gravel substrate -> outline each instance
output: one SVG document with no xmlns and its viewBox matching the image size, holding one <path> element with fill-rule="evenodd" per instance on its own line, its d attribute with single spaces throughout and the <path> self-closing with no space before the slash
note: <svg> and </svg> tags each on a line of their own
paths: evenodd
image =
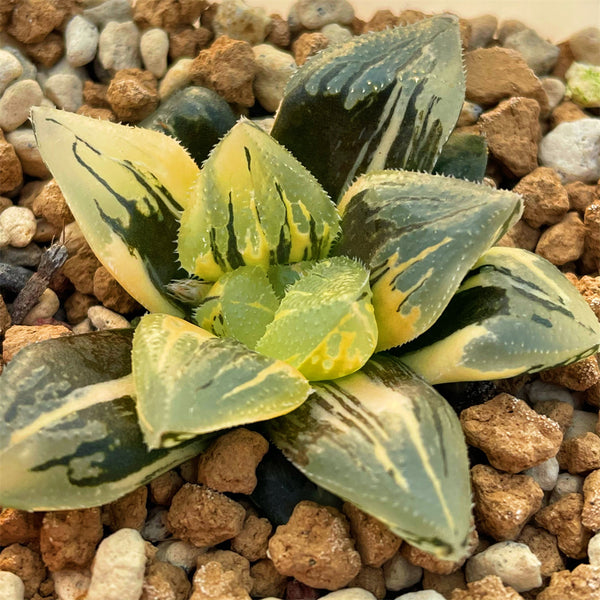
<svg viewBox="0 0 600 600">
<path fill-rule="evenodd" d="M 475 523 L 471 557 L 460 563 L 446 562 L 413 547 L 349 503 L 319 504 L 298 472 L 286 473 L 302 492 L 287 491 L 296 508 L 281 519 L 282 492 L 268 475 L 281 467 L 281 459 L 260 434 L 241 427 L 218 438 L 205 453 L 110 505 L 90 509 L 31 514 L 6 507 L 0 511 L 0 599 L 5 600 L 244 600 L 249 598 L 355 600 L 389 599 L 404 600 L 600 600 L 600 371 L 597 355 L 566 367 L 502 382 L 446 387 L 440 391 L 455 403 L 471 452 Z M 379 11 L 367 23 L 358 19 L 347 0 L 298 0 L 290 15 L 270 15 L 239 0 L 137 0 L 133 8 L 129 0 L 0 0 L 0 371 L 23 346 L 48 338 L 100 329 L 126 327 L 143 311 L 98 261 L 83 238 L 57 186 L 38 154 L 28 118 L 31 106 L 49 105 L 86 115 L 135 125 L 150 115 L 174 92 L 192 84 L 216 90 L 236 111 L 269 127 L 289 76 L 314 53 L 366 32 L 413 23 L 427 16 L 417 10 Z M 600 318 L 600 28 L 590 27 L 555 45 L 521 23 L 485 15 L 460 21 L 468 88 L 458 128 L 485 136 L 489 146 L 488 184 L 520 192 L 526 205 L 522 218 L 499 243 L 534 251 L 564 271 Z M 54 239 L 62 241 L 69 255 L 43 255 Z M 28 292 L 16 298 L 29 280 Z"/>
</svg>

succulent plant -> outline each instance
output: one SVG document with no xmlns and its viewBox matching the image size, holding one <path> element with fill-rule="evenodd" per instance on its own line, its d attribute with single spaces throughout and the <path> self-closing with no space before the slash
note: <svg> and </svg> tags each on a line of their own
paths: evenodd
<svg viewBox="0 0 600 600">
<path fill-rule="evenodd" d="M 378 518 L 407 541 L 450 560 L 466 555 L 471 523 L 467 451 L 456 414 L 431 384 L 508 377 L 575 361 L 596 351 L 600 343 L 600 324 L 578 293 L 555 267 L 527 251 L 492 247 L 522 212 L 520 196 L 481 184 L 486 162 L 486 146 L 477 136 L 451 135 L 465 98 L 458 24 L 455 18 L 441 15 L 410 26 L 360 37 L 317 54 L 291 78 L 270 136 L 249 120 L 239 120 L 207 156 L 191 155 L 173 138 L 149 129 L 127 127 L 42 107 L 34 109 L 33 122 L 39 148 L 93 251 L 124 288 L 148 310 L 134 330 L 104 331 L 40 342 L 19 352 L 0 377 L 0 458 L 3 464 L 0 504 L 32 510 L 83 507 L 109 502 L 202 450 L 219 430 L 254 422 L 313 481 Z M 189 141 L 192 136 L 169 125 L 170 134 Z"/>
</svg>

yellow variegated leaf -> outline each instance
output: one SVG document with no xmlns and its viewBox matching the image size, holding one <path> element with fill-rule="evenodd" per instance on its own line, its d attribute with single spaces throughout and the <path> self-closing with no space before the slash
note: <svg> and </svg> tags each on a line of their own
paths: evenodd
<svg viewBox="0 0 600 600">
<path fill-rule="evenodd" d="M 115 124 L 45 107 L 33 107 L 32 120 L 40 153 L 59 185 L 86 239 L 102 263 L 130 294 L 149 310 L 181 315 L 183 311 L 164 288 L 171 280 L 184 277 L 185 273 L 177 267 L 175 243 L 179 218 L 184 207 L 189 189 L 199 174 L 199 169 L 183 148 L 173 139 L 154 131 Z"/>
</svg>

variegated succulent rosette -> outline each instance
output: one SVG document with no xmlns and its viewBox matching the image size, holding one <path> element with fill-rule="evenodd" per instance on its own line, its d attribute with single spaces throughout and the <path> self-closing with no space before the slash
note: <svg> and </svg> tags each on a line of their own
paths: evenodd
<svg viewBox="0 0 600 600">
<path fill-rule="evenodd" d="M 529 252 L 493 246 L 522 213 L 520 196 L 481 184 L 487 159 L 484 139 L 453 132 L 465 95 L 458 23 L 452 16 L 438 16 L 413 25 L 364 36 L 317 54 L 291 78 L 270 136 L 249 120 L 239 120 L 207 156 L 192 156 L 174 139 L 149 129 L 127 127 L 42 107 L 33 110 L 33 123 L 39 148 L 93 251 L 124 288 L 148 310 L 134 330 L 96 332 L 39 343 L 20 352 L 0 378 L 0 457 L 3 465 L 0 504 L 29 510 L 85 507 L 109 502 L 201 451 L 217 431 L 254 422 L 312 480 L 379 519 L 404 539 L 449 560 L 465 556 L 471 524 L 467 450 L 455 412 L 431 385 L 435 383 L 503 378 L 571 362 L 596 352 L 600 343 L 600 325 L 584 300 L 556 268 Z"/>
</svg>

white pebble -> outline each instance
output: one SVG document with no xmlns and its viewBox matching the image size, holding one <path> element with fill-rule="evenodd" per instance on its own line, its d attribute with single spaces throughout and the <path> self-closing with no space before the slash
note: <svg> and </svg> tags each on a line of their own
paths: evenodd
<svg viewBox="0 0 600 600">
<path fill-rule="evenodd" d="M 586 183 L 596 183 L 600 176 L 600 119 L 592 118 L 585 118 L 570 122 L 563 122 L 543 137 L 539 146 L 539 159 L 542 166 L 550 167 L 557 171 L 564 183 L 579 181 Z"/>
<path fill-rule="evenodd" d="M 96 54 L 99 38 L 99 32 L 97 26 L 91 21 L 80 15 L 75 15 L 69 22 L 65 31 L 65 45 L 66 57 L 69 63 L 74 67 L 79 67 L 87 64 L 93 60 Z"/>
<path fill-rule="evenodd" d="M 11 132 L 6 135 L 7 141 L 12 144 L 21 163 L 24 173 L 42 179 L 50 179 L 52 176 L 44 162 L 39 152 L 33 131 L 30 127 L 22 127 Z"/>
<path fill-rule="evenodd" d="M 574 400 L 572 395 L 569 390 L 563 387 L 559 386 L 539 380 L 537 380 L 527 386 L 526 387 L 527 398 L 531 404 L 547 401 L 558 401 L 565 402 L 573 406 L 574 404 Z"/>
<path fill-rule="evenodd" d="M 399 554 L 395 554 L 390 560 L 385 563 L 383 567 L 386 586 L 387 590 L 396 591 L 404 589 L 413 585 L 420 581 L 423 572 L 422 568 L 411 564 L 404 557 Z"/>
<path fill-rule="evenodd" d="M 589 541 L 587 551 L 590 565 L 600 567 L 600 533 L 596 533 Z"/>
<path fill-rule="evenodd" d="M 129 0 L 107 0 L 103 2 L 89 2 L 90 7 L 84 9 L 83 16 L 93 23 L 101 29 L 110 22 L 124 22 L 132 20 L 132 2 Z"/>
<path fill-rule="evenodd" d="M 21 248 L 26 246 L 32 241 L 36 231 L 37 225 L 35 216 L 31 210 L 25 207 L 17 206 L 12 206 L 5 209 L 0 215 L 0 226 L 9 235 L 9 245 Z"/>
<path fill-rule="evenodd" d="M 536 466 L 529 468 L 523 473 L 533 478 L 544 491 L 549 491 L 553 490 L 556 484 L 559 473 L 559 465 L 558 460 L 554 457 L 551 458 Z"/>
<path fill-rule="evenodd" d="M 169 40 L 168 35 L 163 29 L 155 28 L 144 32 L 140 40 L 140 52 L 145 68 L 149 71 L 156 77 L 160 79 L 165 75 L 167 68 L 167 58 L 169 47 Z"/>
<path fill-rule="evenodd" d="M 190 70 L 193 59 L 189 58 L 182 58 L 175 62 L 166 73 L 159 86 L 158 92 L 161 100 L 163 101 L 175 92 L 187 86 L 191 79 Z"/>
<path fill-rule="evenodd" d="M 10 245 L 10 237 L 9 232 L 7 232 L 4 228 L 0 226 L 0 248 L 4 248 Z"/>
<path fill-rule="evenodd" d="M 354 9 L 350 3 L 346 0 L 300 0 L 295 3 L 296 14 L 299 21 L 302 25 L 308 29 L 318 29 L 330 23 L 336 23 L 344 25 L 349 25 L 355 17 Z"/>
<path fill-rule="evenodd" d="M 139 600 L 142 590 L 146 562 L 145 543 L 138 531 L 130 528 L 124 528 L 105 538 L 100 544 L 97 550 L 92 569 L 92 577 L 86 600 Z"/>
<path fill-rule="evenodd" d="M 8 87 L 0 99 L 0 128 L 5 132 L 10 132 L 16 129 L 27 121 L 32 106 L 36 106 L 40 104 L 43 98 L 42 90 L 37 81 L 28 79 L 17 81 Z"/>
<path fill-rule="evenodd" d="M 566 89 L 565 83 L 561 79 L 554 77 L 543 77 L 541 80 L 542 86 L 548 97 L 550 110 L 553 110 L 563 99 L 565 95 Z"/>
<path fill-rule="evenodd" d="M 320 600 L 376 600 L 376 597 L 370 592 L 362 588 L 347 588 L 335 591 L 322 596 Z"/>
<path fill-rule="evenodd" d="M 571 423 L 564 435 L 564 440 L 568 440 L 589 432 L 594 433 L 596 425 L 598 421 L 598 413 L 579 410 L 574 410 Z"/>
<path fill-rule="evenodd" d="M 467 582 L 477 581 L 491 574 L 500 577 L 505 585 L 511 586 L 518 592 L 526 591 L 542 585 L 541 563 L 527 545 L 511 541 L 495 543 L 482 552 L 471 557 L 466 564 L 465 573 Z"/>
<path fill-rule="evenodd" d="M 261 44 L 266 38 L 271 22 L 264 9 L 254 6 L 250 6 L 242 0 L 224 0 L 217 5 L 217 9 L 212 22 L 212 26 L 216 37 L 225 35 L 233 39 L 245 41 L 252 45 Z"/>
<path fill-rule="evenodd" d="M 321 33 L 327 38 L 329 42 L 329 46 L 344 43 L 352 39 L 353 35 L 349 29 L 345 27 L 343 27 L 336 23 L 331 23 L 321 28 Z"/>
<path fill-rule="evenodd" d="M 139 68 L 141 64 L 139 53 L 140 32 L 133 21 L 125 22 L 122 23 L 111 21 L 105 27 L 100 34 L 98 52 L 98 56 L 100 63 L 104 69 L 114 74 L 117 70 L 129 68 Z"/>
<path fill-rule="evenodd" d="M 559 474 L 556 484 L 549 499 L 549 503 L 551 504 L 556 502 L 565 496 L 571 493 L 582 493 L 584 478 L 578 475 L 573 475 L 565 472 Z"/>
<path fill-rule="evenodd" d="M 252 48 L 258 68 L 254 82 L 254 92 L 259 102 L 266 110 L 274 112 L 278 107 L 283 95 L 285 87 L 290 77 L 296 70 L 297 66 L 292 55 L 286 52 L 277 49 L 269 44 L 260 44 Z"/>
<path fill-rule="evenodd" d="M 85 318 L 79 323 L 72 327 L 73 334 L 77 334 L 88 333 L 93 331 L 93 327 L 89 318 Z"/>
<path fill-rule="evenodd" d="M 126 328 L 130 326 L 129 321 L 119 314 L 101 305 L 90 306 L 88 310 L 87 315 L 94 327 L 99 330 L 110 329 Z"/>
<path fill-rule="evenodd" d="M 153 511 L 148 517 L 142 529 L 141 534 L 144 539 L 154 543 L 165 541 L 173 536 L 168 527 L 167 520 L 168 510 L 164 508 L 160 508 Z"/>
<path fill-rule="evenodd" d="M 0 49 L 0 97 L 11 82 L 21 76 L 23 71 L 23 67 L 17 58 L 11 53 L 5 50 Z"/>
<path fill-rule="evenodd" d="M 54 584 L 54 589 L 57 596 L 57 600 L 79 600 L 84 597 L 90 585 L 91 575 L 88 570 L 82 571 L 65 569 L 63 570 L 52 572 L 52 577 Z"/>
<path fill-rule="evenodd" d="M 77 76 L 70 74 L 57 74 L 48 78 L 44 86 L 44 90 L 48 98 L 59 108 L 71 112 L 75 112 L 83 103 L 83 85 L 81 81 Z"/>
<path fill-rule="evenodd" d="M 38 302 L 26 315 L 23 320 L 23 325 L 34 325 L 37 320 L 53 317 L 60 307 L 60 302 L 55 292 L 51 289 L 47 288 L 40 297 Z"/>
<path fill-rule="evenodd" d="M 434 590 L 421 590 L 423 591 L 412 592 L 396 597 L 395 600 L 445 600 L 445 597 L 438 592 Z"/>
<path fill-rule="evenodd" d="M 24 585 L 22 580 L 18 576 L 11 572 L 7 571 L 0 571 L 0 597 L 3 600 L 24 600 Z"/>
<path fill-rule="evenodd" d="M 178 540 L 162 542 L 158 544 L 158 550 L 155 557 L 158 560 L 172 564 L 183 569 L 189 574 L 196 568 L 196 563 L 198 556 L 205 553 L 208 548 L 197 547 L 188 542 Z"/>
</svg>

